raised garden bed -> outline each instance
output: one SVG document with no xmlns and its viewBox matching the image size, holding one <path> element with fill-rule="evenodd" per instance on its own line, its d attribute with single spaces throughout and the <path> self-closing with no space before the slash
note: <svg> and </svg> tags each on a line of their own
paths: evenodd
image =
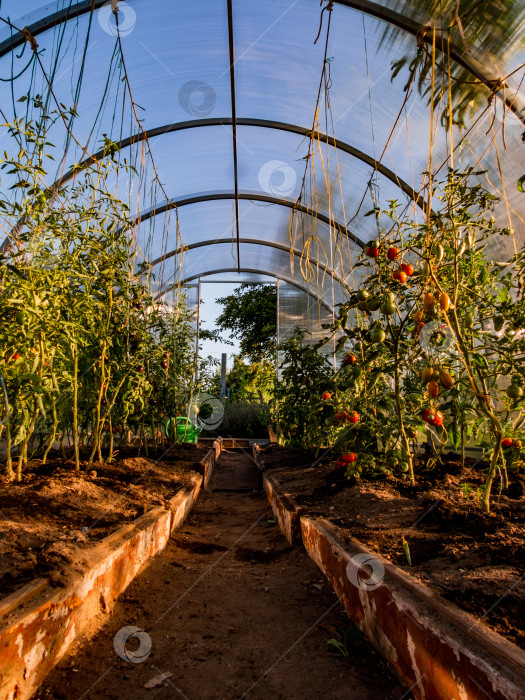
<svg viewBox="0 0 525 700">
<path fill-rule="evenodd" d="M 507 493 L 495 499 L 492 514 L 484 515 L 476 505 L 475 490 L 483 477 L 469 459 L 465 468 L 452 456 L 446 456 L 446 470 L 420 473 L 417 485 L 412 487 L 400 479 L 352 482 L 345 477 L 345 469 L 337 467 L 332 459 L 312 467 L 309 454 L 272 445 L 261 448 L 262 459 L 266 470 L 308 515 L 326 517 L 367 546 L 379 552 L 388 560 L 405 570 L 445 598 L 478 617 L 495 630 L 521 646 L 525 646 L 525 623 L 519 610 L 525 609 L 525 478 L 516 475 Z M 408 565 L 403 539 L 407 542 L 412 566 Z M 503 599 L 488 613 L 490 607 L 504 595 Z"/>
<path fill-rule="evenodd" d="M 342 549 L 351 557 L 359 552 L 366 552 L 385 564 L 382 568 L 398 573 L 427 600 L 437 601 L 438 618 L 451 609 L 455 623 L 446 634 L 453 641 L 455 631 L 469 628 L 468 639 L 478 633 L 489 645 L 473 656 L 482 667 L 488 657 L 496 657 L 497 648 L 506 646 L 508 653 L 503 665 L 510 674 L 514 656 L 519 669 L 517 685 L 525 694 L 525 654 L 514 644 L 524 645 L 524 626 L 520 613 L 525 603 L 523 551 L 525 512 L 521 477 L 515 478 L 508 491 L 495 500 L 493 514 L 485 516 L 476 505 L 474 492 L 482 477 L 470 462 L 464 468 L 451 457 L 447 458 L 446 470 L 420 475 L 417 486 L 411 487 L 400 479 L 390 478 L 384 481 L 350 482 L 335 462 L 328 459 L 312 467 L 311 455 L 273 445 L 262 448 L 259 458 L 265 471 L 265 488 L 280 522 L 286 511 L 295 510 L 287 520 L 297 538 L 298 515 L 302 526 L 302 538 L 310 554 L 325 572 L 343 600 L 345 585 L 354 595 L 346 609 L 385 655 L 395 641 L 381 638 L 381 626 L 394 617 L 392 603 L 386 600 L 383 618 L 378 600 L 363 610 L 363 594 L 351 584 L 341 566 Z M 410 672 L 398 667 L 398 674 L 406 680 L 418 677 L 418 664 L 412 660 Z M 291 509 L 273 505 L 280 500 L 293 505 Z M 489 665 L 484 668 L 485 678 L 497 670 Z M 366 615 L 373 609 L 375 618 L 366 625 Z M 502 691 L 503 681 L 494 697 L 507 697 Z M 405 638 L 396 652 L 402 657 L 400 650 L 408 644 Z M 508 697 L 522 697 L 513 690 Z M 502 634 L 506 640 L 493 634 L 493 630 Z M 329 537 L 326 529 L 335 528 Z M 423 633 L 418 643 L 425 644 Z M 463 669 L 469 667 L 463 658 Z M 328 542 L 334 534 L 336 542 Z"/>
<path fill-rule="evenodd" d="M 75 472 L 73 462 L 57 458 L 44 465 L 37 461 L 30 462 L 21 483 L 0 482 L 0 599 L 12 593 L 35 578 L 49 578 L 52 585 L 66 586 L 68 573 L 82 570 L 87 551 L 95 544 L 122 526 L 158 506 L 166 507 L 177 492 L 192 482 L 192 477 L 198 472 L 205 473 L 200 463 L 211 449 L 192 446 L 177 446 L 165 454 L 152 455 L 148 458 L 135 456 L 137 451 L 130 450 L 111 464 L 96 464 L 87 471 Z"/>
<path fill-rule="evenodd" d="M 180 447 L 163 456 L 166 461 L 155 462 L 150 459 L 128 457 L 108 468 L 113 471 L 104 472 L 105 465 L 98 465 L 97 475 L 78 475 L 67 468 L 67 464 L 54 465 L 54 470 L 50 473 L 57 483 L 52 495 L 57 498 L 64 492 L 72 509 L 60 527 L 69 530 L 80 522 L 81 511 L 67 494 L 76 487 L 84 502 L 89 501 L 88 479 L 106 479 L 94 502 L 100 510 L 106 503 L 115 517 L 109 524 L 93 523 L 94 537 L 79 541 L 70 537 L 60 541 L 65 548 L 59 560 L 48 557 L 44 558 L 46 576 L 35 578 L 0 601 L 0 695 L 10 700 L 30 698 L 44 678 L 65 653 L 77 635 L 105 613 L 111 612 L 114 601 L 125 589 L 150 558 L 164 549 L 172 531 L 180 526 L 189 513 L 205 480 L 211 477 L 219 442 L 212 450 L 205 451 L 194 448 Z M 138 495 L 140 508 L 148 511 L 136 518 L 129 518 L 133 496 Z M 25 483 L 30 489 L 44 477 L 36 468 Z M 59 516 L 51 510 L 47 534 L 50 538 L 59 526 L 53 519 Z M 8 532 L 17 532 L 21 525 L 15 521 L 17 527 Z M 111 534 L 104 536 L 108 529 L 114 529 Z M 28 569 L 21 576 L 29 576 Z M 162 504 L 154 508 L 155 501 Z"/>
</svg>

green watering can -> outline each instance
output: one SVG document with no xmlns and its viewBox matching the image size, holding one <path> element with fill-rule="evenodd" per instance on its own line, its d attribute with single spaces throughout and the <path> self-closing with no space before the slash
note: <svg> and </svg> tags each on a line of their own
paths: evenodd
<svg viewBox="0 0 525 700">
<path fill-rule="evenodd" d="M 203 429 L 194 426 L 189 418 L 180 416 L 174 419 L 169 419 L 166 425 L 165 431 L 168 438 L 170 437 L 171 426 L 172 420 L 175 420 L 175 432 L 177 443 L 190 443 L 197 444 L 199 436 Z"/>
</svg>

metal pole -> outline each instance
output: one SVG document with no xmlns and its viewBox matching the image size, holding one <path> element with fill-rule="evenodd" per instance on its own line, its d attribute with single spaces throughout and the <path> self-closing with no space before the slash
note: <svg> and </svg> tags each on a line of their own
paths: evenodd
<svg viewBox="0 0 525 700">
<path fill-rule="evenodd" d="M 276 301 L 277 299 L 276 308 L 276 342 L 277 346 L 276 351 L 276 377 L 279 381 L 279 352 L 278 347 L 280 343 L 280 327 L 279 320 L 280 304 L 279 300 L 280 296 L 279 294 L 280 288 L 280 280 L 276 280 Z"/>
<path fill-rule="evenodd" d="M 227 358 L 227 354 L 222 352 L 221 359 L 221 375 L 220 394 L 220 398 L 223 399 L 226 393 L 226 380 Z"/>
<path fill-rule="evenodd" d="M 200 326 L 200 315 L 201 293 L 201 278 L 199 278 L 197 288 L 197 299 L 196 338 L 196 346 L 195 350 L 196 364 L 196 378 L 198 381 L 199 375 L 199 348 Z"/>
</svg>

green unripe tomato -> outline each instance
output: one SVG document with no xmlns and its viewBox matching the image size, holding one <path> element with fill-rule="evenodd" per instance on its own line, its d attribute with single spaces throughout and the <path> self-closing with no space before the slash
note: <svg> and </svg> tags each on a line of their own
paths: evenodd
<svg viewBox="0 0 525 700">
<path fill-rule="evenodd" d="M 383 302 L 385 303 L 389 303 L 394 304 L 395 302 L 395 295 L 392 293 L 390 292 L 384 295 Z"/>
<path fill-rule="evenodd" d="M 523 395 L 523 391 L 522 388 L 514 384 L 511 384 L 508 388 L 507 386 L 506 392 L 507 396 L 512 399 L 518 399 Z"/>
<path fill-rule="evenodd" d="M 388 302 L 386 302 L 381 305 L 380 309 L 382 314 L 387 315 L 391 315 L 395 313 L 396 309 L 396 307 L 394 303 Z"/>
<path fill-rule="evenodd" d="M 368 299 L 369 295 L 368 291 L 364 290 L 359 290 L 357 293 L 357 299 L 360 301 L 365 301 Z"/>
<path fill-rule="evenodd" d="M 441 262 L 444 256 L 444 249 L 442 245 L 440 244 L 436 244 L 432 246 L 431 252 L 432 254 L 435 258 L 437 262 Z"/>
<path fill-rule="evenodd" d="M 381 328 L 376 328 L 371 331 L 371 340 L 375 343 L 383 343 L 386 337 L 385 331 Z"/>
<path fill-rule="evenodd" d="M 472 329 L 474 325 L 474 313 L 473 311 L 469 311 L 464 318 L 463 324 L 465 328 L 470 329 Z"/>
</svg>

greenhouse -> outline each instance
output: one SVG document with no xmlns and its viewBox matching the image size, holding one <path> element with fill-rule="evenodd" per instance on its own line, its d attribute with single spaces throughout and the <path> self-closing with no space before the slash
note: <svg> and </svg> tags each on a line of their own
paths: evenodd
<svg viewBox="0 0 525 700">
<path fill-rule="evenodd" d="M 203 698 L 522 700 L 525 696 L 525 120 L 525 4 L 519 0 L 198 0 L 2 0 L 0 19 L 0 699 Z"/>
</svg>

